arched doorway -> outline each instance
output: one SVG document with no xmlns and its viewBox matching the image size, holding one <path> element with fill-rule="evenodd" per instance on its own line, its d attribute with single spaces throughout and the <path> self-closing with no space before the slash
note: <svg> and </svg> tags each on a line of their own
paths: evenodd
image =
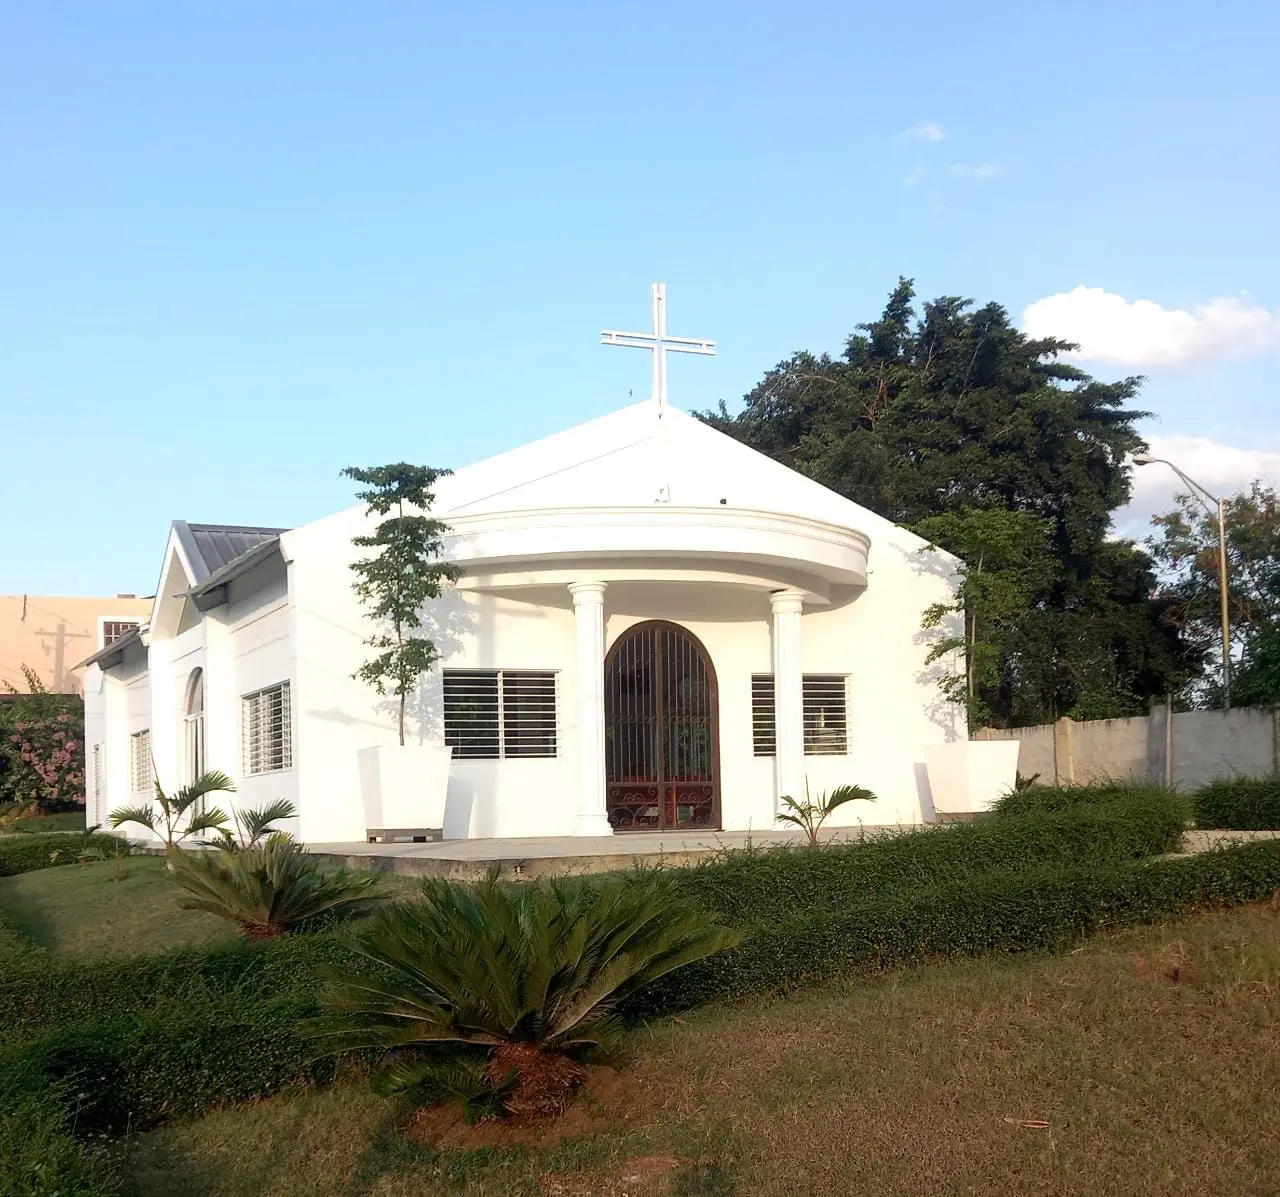
<svg viewBox="0 0 1280 1197">
<path fill-rule="evenodd" d="M 650 621 L 631 627 L 614 643 L 605 660 L 605 739 L 607 816 L 615 830 L 716 829 L 720 827 L 717 684 L 713 666 L 703 644 L 691 633 L 672 622 Z"/>
<path fill-rule="evenodd" d="M 187 684 L 184 711 L 184 744 L 185 766 L 188 782 L 195 781 L 205 770 L 205 744 L 204 691 L 203 670 L 198 667 L 192 671 Z"/>
</svg>

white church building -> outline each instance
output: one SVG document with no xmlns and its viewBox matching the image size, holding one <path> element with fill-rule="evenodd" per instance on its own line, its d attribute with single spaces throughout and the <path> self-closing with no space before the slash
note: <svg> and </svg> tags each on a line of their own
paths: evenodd
<svg viewBox="0 0 1280 1197">
<path fill-rule="evenodd" d="M 666 399 L 664 350 L 711 345 L 667 338 L 656 287 L 654 334 L 607 334 L 620 344 L 656 344 L 654 397 L 441 478 L 433 513 L 450 526 L 445 552 L 462 573 L 423 614 L 441 658 L 408 702 L 407 750 L 397 748 L 397 704 L 354 679 L 374 630 L 352 591 L 353 537 L 372 531 L 363 506 L 291 529 L 172 524 L 150 617 L 88 658 L 85 680 L 88 823 L 106 822 L 111 809 L 147 800 L 154 777 L 171 790 L 208 767 L 230 773 L 243 807 L 287 797 L 299 810 L 292 831 L 309 844 L 362 841 L 372 833 L 439 831 L 446 839 L 771 829 L 783 795 L 814 796 L 846 782 L 869 787 L 879 800 L 840 807 L 830 824 L 912 824 L 933 817 L 925 761 L 930 747 L 967 739 L 963 711 L 944 700 L 922 622 L 927 608 L 954 600 L 957 562 L 892 523 L 670 406 Z M 397 780 L 369 776 L 377 748 L 411 763 Z"/>
</svg>

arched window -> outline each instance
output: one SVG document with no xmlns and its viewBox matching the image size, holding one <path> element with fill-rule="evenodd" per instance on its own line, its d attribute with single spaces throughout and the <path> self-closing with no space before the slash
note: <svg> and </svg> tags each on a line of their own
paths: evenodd
<svg viewBox="0 0 1280 1197">
<path fill-rule="evenodd" d="M 197 668 L 192 671 L 187 686 L 184 713 L 185 762 L 188 781 L 193 781 L 205 771 L 205 751 L 204 692 L 203 669 Z"/>
</svg>

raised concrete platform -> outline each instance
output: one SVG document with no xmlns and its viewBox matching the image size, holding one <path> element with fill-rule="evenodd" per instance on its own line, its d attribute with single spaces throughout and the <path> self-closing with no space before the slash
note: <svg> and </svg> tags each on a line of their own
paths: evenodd
<svg viewBox="0 0 1280 1197">
<path fill-rule="evenodd" d="M 308 851 L 327 860 L 353 868 L 370 869 L 411 876 L 434 876 L 465 880 L 481 879 L 495 864 L 506 875 L 525 878 L 606 872 L 626 869 L 638 864 L 673 866 L 692 864 L 726 850 L 787 844 L 801 847 L 807 840 L 801 831 L 772 830 L 751 832 L 643 832 L 594 837 L 554 837 L 452 840 L 426 843 L 311 843 Z M 900 832 L 908 828 L 861 827 L 823 830 L 822 840 L 858 841 L 866 836 Z"/>
</svg>

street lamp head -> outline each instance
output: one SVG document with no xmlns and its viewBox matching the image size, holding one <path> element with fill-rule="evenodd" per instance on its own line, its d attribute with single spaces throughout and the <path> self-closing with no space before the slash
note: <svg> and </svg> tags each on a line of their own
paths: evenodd
<svg viewBox="0 0 1280 1197">
<path fill-rule="evenodd" d="M 1149 453 L 1139 453 L 1134 455 L 1131 459 L 1134 465 L 1142 466 L 1156 462 L 1158 460 Z"/>
</svg>

